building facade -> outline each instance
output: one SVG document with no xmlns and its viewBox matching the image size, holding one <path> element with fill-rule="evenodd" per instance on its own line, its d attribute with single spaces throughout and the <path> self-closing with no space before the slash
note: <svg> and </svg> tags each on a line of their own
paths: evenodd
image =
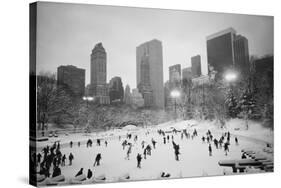
<svg viewBox="0 0 281 188">
<path fill-rule="evenodd" d="M 207 37 L 207 51 L 208 69 L 209 73 L 212 71 L 216 71 L 218 76 L 220 77 L 229 70 L 233 69 L 238 72 L 247 72 L 249 69 L 249 57 L 248 42 L 246 38 L 241 35 L 236 35 L 236 31 L 233 28 L 229 28 L 211 35 Z"/>
<path fill-rule="evenodd" d="M 182 71 L 182 79 L 184 79 L 191 80 L 192 78 L 192 72 L 191 67 L 187 67 L 189 68 L 183 68 Z"/>
<path fill-rule="evenodd" d="M 175 64 L 177 65 L 170 66 L 169 69 L 169 81 L 172 82 L 177 82 L 181 80 L 181 65 L 179 64 Z"/>
<path fill-rule="evenodd" d="M 109 87 L 107 83 L 107 55 L 102 43 L 97 43 L 91 53 L 91 62 L 90 67 L 91 71 L 90 84 L 89 92 L 90 96 L 94 96 L 95 102 L 102 104 L 108 104 L 110 103 L 109 92 Z"/>
<path fill-rule="evenodd" d="M 132 103 L 131 97 L 132 99 L 130 87 L 129 85 L 126 85 L 124 93 L 124 103 L 128 105 L 131 105 Z"/>
<path fill-rule="evenodd" d="M 115 76 L 117 77 L 114 77 L 110 80 L 109 85 L 109 92 L 110 102 L 116 101 L 123 102 L 124 92 L 124 90 L 122 82 L 121 77 Z"/>
<path fill-rule="evenodd" d="M 248 41 L 245 37 L 241 35 L 236 35 L 234 41 L 234 53 L 235 67 L 242 73 L 249 73 L 250 69 L 249 54 Z"/>
<path fill-rule="evenodd" d="M 146 101 L 145 104 L 151 103 L 150 104 L 151 107 L 164 108 L 164 98 L 163 75 L 163 62 L 162 49 L 162 45 L 161 41 L 155 39 L 144 43 L 140 45 L 136 48 L 136 61 L 137 83 L 138 89 L 140 86 L 140 91 L 143 95 Z M 151 85 L 144 90 L 143 85 L 148 83 Z M 150 91 L 150 87 L 151 86 L 151 93 Z M 152 93 L 152 98 L 151 96 Z"/>
<path fill-rule="evenodd" d="M 69 93 L 70 94 L 75 97 L 81 97 L 84 95 L 85 91 L 85 69 L 78 68 L 74 66 L 70 65 L 66 65 L 68 66 L 59 66 L 57 69 L 57 84 L 60 86 L 64 87 Z"/>
<path fill-rule="evenodd" d="M 191 57 L 191 62 L 192 68 L 191 66 L 192 73 L 192 77 L 195 78 L 200 77 L 201 75 L 201 57 L 200 55 L 196 55 L 196 56 Z"/>
</svg>

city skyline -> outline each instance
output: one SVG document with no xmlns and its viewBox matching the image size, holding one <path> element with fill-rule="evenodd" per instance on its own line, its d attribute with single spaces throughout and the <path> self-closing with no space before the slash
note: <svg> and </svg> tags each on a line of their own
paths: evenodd
<svg viewBox="0 0 281 188">
<path fill-rule="evenodd" d="M 163 51 L 163 59 L 164 81 L 168 80 L 169 75 L 169 71 L 168 67 L 175 64 L 181 64 L 182 69 L 191 66 L 190 58 L 195 55 L 200 54 L 201 58 L 202 74 L 207 74 L 206 41 L 206 37 L 221 30 L 232 27 L 240 34 L 246 37 L 249 42 L 249 54 L 254 55 L 261 56 L 269 54 L 273 54 L 273 18 L 269 16 L 258 16 L 234 14 L 212 13 L 207 13 L 187 11 L 163 10 L 149 9 L 141 8 L 115 7 L 113 6 L 107 7 L 92 5 L 62 4 L 55 4 L 41 3 L 45 6 L 37 6 L 40 10 L 38 14 L 38 42 L 37 73 L 42 72 L 56 72 L 57 67 L 61 65 L 73 65 L 86 70 L 86 84 L 90 83 L 90 53 L 95 44 L 102 42 L 108 54 L 107 67 L 107 81 L 116 76 L 120 76 L 124 86 L 128 84 L 132 88 L 136 88 L 136 55 L 135 48 L 141 43 L 155 39 L 162 41 Z M 60 22 L 53 22 L 58 19 Z"/>
</svg>

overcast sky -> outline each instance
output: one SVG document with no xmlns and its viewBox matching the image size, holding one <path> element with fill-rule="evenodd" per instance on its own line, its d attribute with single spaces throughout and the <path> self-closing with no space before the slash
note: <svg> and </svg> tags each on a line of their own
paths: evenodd
<svg viewBox="0 0 281 188">
<path fill-rule="evenodd" d="M 200 54 L 202 62 L 202 68 L 203 74 L 207 74 L 206 41 L 206 37 L 209 35 L 232 26 L 237 32 L 237 34 L 241 34 L 247 38 L 249 42 L 249 49 L 250 55 L 262 56 L 268 54 L 273 54 L 273 17 L 232 14 L 205 13 L 201 12 L 149 9 L 103 6 L 71 4 L 45 3 L 40 2 L 38 7 L 37 60 L 37 72 L 56 72 L 59 65 L 74 65 L 80 68 L 86 69 L 86 84 L 90 83 L 90 52 L 97 42 L 102 42 L 107 54 L 107 81 L 116 76 L 121 76 L 124 85 L 129 84 L 131 88 L 136 87 L 136 47 L 140 44 L 155 38 L 162 41 L 163 49 L 164 81 L 168 80 L 168 67 L 174 64 L 181 64 L 182 68 L 189 67 L 191 62 L 190 58 L 195 55 Z"/>
</svg>

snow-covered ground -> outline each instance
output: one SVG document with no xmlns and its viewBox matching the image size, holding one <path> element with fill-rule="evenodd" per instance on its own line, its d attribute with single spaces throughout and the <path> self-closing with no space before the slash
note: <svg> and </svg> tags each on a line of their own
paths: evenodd
<svg viewBox="0 0 281 188">
<path fill-rule="evenodd" d="M 203 176 L 223 175 L 223 172 L 231 172 L 232 168 L 222 167 L 218 165 L 219 160 L 232 159 L 241 159 L 241 150 L 250 148 L 261 153 L 267 142 L 273 143 L 273 134 L 271 131 L 264 129 L 258 124 L 251 122 L 248 131 L 242 126 L 243 120 L 233 120 L 227 123 L 227 128 L 223 130 L 217 128 L 215 124 L 211 122 L 198 122 L 194 120 L 191 121 L 185 121 L 169 122 L 146 129 L 141 129 L 132 131 L 128 130 L 113 130 L 101 133 L 81 134 L 76 134 L 65 136 L 60 136 L 57 138 L 53 138 L 46 142 L 37 143 L 38 151 L 41 151 L 42 146 L 50 145 L 55 141 L 60 141 L 63 147 L 60 151 L 67 156 L 72 152 L 74 156 L 73 166 L 69 166 L 61 167 L 62 173 L 67 179 L 73 178 L 80 168 L 84 168 L 84 174 L 86 174 L 88 169 L 92 170 L 95 177 L 102 175 L 106 175 L 106 182 L 112 182 L 117 181 L 125 174 L 129 174 L 131 180 L 137 180 L 158 179 L 162 171 L 170 174 L 172 178 Z M 219 139 L 223 132 L 229 131 L 234 135 L 239 135 L 239 146 L 234 143 L 234 136 L 231 137 L 230 144 L 230 151 L 227 157 L 222 149 L 216 149 L 212 143 L 213 152 L 212 156 L 209 156 L 208 148 L 208 144 L 202 142 L 201 138 L 207 131 L 210 129 L 215 138 Z M 174 154 L 173 146 L 171 142 L 164 144 L 163 137 L 158 134 L 156 130 L 161 129 L 168 132 L 173 127 L 180 130 L 185 129 L 191 134 L 194 129 L 198 129 L 198 137 L 187 139 L 184 136 L 183 140 L 180 133 L 174 134 L 174 141 L 180 145 L 180 160 L 176 162 Z M 152 146 L 151 141 L 152 137 L 157 142 L 156 149 L 152 149 L 152 155 L 147 157 L 147 159 L 142 159 L 141 165 L 141 169 L 137 168 L 137 162 L 136 157 L 138 153 L 143 154 L 143 150 L 141 147 L 141 142 L 144 141 Z M 132 133 L 133 137 L 130 141 L 133 145 L 130 160 L 125 159 L 128 145 L 123 151 L 121 144 L 127 133 Z M 101 138 L 101 146 L 96 146 L 95 141 L 93 147 L 87 148 L 85 142 L 89 139 L 96 139 Z M 97 153 L 101 153 L 102 157 L 100 166 L 92 167 Z M 73 148 L 68 147 L 70 140 L 74 142 Z M 138 135 L 138 141 L 134 142 L 134 135 Z M 107 140 L 109 146 L 105 147 L 104 140 Z M 77 146 L 77 141 L 81 141 L 81 147 Z M 267 154 L 267 157 L 272 158 L 274 157 Z M 148 135 L 144 134 L 148 131 L 150 132 Z M 122 136 L 119 142 L 119 135 Z"/>
</svg>

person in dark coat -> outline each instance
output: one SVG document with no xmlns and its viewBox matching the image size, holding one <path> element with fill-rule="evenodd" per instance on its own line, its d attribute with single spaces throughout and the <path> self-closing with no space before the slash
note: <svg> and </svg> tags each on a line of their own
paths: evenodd
<svg viewBox="0 0 281 188">
<path fill-rule="evenodd" d="M 77 177 L 83 174 L 83 168 L 81 168 L 75 176 L 76 177 Z"/>
<path fill-rule="evenodd" d="M 144 154 L 144 159 L 146 159 L 146 157 L 147 151 L 145 147 L 143 154 Z"/>
<path fill-rule="evenodd" d="M 71 153 L 70 152 L 69 159 L 69 165 L 71 166 L 72 165 L 72 161 L 74 158 L 73 154 Z"/>
<path fill-rule="evenodd" d="M 57 166 L 55 166 L 53 170 L 52 178 L 53 177 L 55 177 L 61 175 L 61 169 Z"/>
<path fill-rule="evenodd" d="M 89 169 L 88 168 L 87 178 L 90 179 L 91 178 L 93 174 L 91 170 Z"/>
<path fill-rule="evenodd" d="M 210 143 L 208 148 L 209 150 L 209 156 L 212 156 L 212 148 Z"/>
<path fill-rule="evenodd" d="M 152 140 L 152 144 L 154 149 L 155 149 L 156 143 L 157 143 L 153 138 Z"/>
<path fill-rule="evenodd" d="M 141 162 L 142 158 L 141 154 L 138 153 L 137 158 L 137 168 L 141 168 Z"/>
<path fill-rule="evenodd" d="M 65 153 L 62 158 L 62 162 L 61 165 L 64 166 L 65 166 L 66 157 Z"/>
<path fill-rule="evenodd" d="M 100 146 L 100 139 L 97 139 L 97 145 Z"/>
<path fill-rule="evenodd" d="M 105 145 L 107 148 L 108 143 L 109 142 L 105 141 Z"/>
<path fill-rule="evenodd" d="M 71 142 L 70 140 L 70 148 L 72 148 L 73 144 L 72 140 Z"/>
<path fill-rule="evenodd" d="M 236 145 L 240 144 L 238 143 L 238 139 L 239 138 L 235 137 L 235 141 Z"/>
<path fill-rule="evenodd" d="M 99 166 L 100 164 L 101 157 L 101 153 L 98 153 L 96 156 L 94 164 L 95 167 L 95 165 Z"/>
<path fill-rule="evenodd" d="M 166 144 L 166 137 L 164 135 L 163 140 L 164 144 Z"/>
</svg>

